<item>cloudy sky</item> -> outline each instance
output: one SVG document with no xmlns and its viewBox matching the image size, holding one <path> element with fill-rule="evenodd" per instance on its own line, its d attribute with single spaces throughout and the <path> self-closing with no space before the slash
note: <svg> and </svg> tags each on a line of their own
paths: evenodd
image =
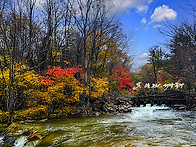
<svg viewBox="0 0 196 147">
<path fill-rule="evenodd" d="M 165 29 L 164 23 L 167 21 L 176 24 L 181 20 L 188 17 L 186 12 L 180 7 L 185 7 L 188 2 L 186 1 L 188 1 L 193 4 L 196 4 L 195 0 L 116 0 L 112 0 L 115 7 L 118 8 L 120 7 L 119 12 L 120 16 L 120 20 L 122 23 L 124 29 L 128 34 L 134 32 L 135 34 L 132 39 L 134 42 L 130 49 L 131 51 L 130 53 L 135 55 L 134 64 L 134 68 L 137 68 L 145 63 L 146 63 L 148 55 L 149 49 L 151 47 L 155 45 L 160 45 L 160 43 L 164 43 L 167 38 L 163 37 L 163 36 L 158 30 L 158 28 Z"/>
</svg>

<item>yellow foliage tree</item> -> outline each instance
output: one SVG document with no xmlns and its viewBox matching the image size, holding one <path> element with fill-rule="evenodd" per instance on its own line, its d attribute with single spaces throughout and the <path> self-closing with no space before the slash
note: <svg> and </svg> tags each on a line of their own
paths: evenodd
<svg viewBox="0 0 196 147">
<path fill-rule="evenodd" d="M 109 91 L 108 86 L 109 83 L 107 78 L 92 78 L 92 85 L 91 83 L 92 87 L 92 90 L 91 97 L 95 98 L 100 97 L 104 94 L 105 94 Z M 86 90 L 88 96 L 89 92 L 87 89 L 87 92 Z"/>
</svg>

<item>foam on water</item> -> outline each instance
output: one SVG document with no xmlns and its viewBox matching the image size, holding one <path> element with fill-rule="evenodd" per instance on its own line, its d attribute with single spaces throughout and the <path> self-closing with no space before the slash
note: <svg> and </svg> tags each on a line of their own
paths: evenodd
<svg viewBox="0 0 196 147">
<path fill-rule="evenodd" d="M 0 143 L 4 142 L 3 141 L 3 138 L 5 137 L 1 136 L 0 139 Z"/>
<path fill-rule="evenodd" d="M 15 141 L 14 146 L 17 147 L 24 147 L 24 146 L 27 141 L 27 136 L 22 136 L 20 137 Z"/>
</svg>

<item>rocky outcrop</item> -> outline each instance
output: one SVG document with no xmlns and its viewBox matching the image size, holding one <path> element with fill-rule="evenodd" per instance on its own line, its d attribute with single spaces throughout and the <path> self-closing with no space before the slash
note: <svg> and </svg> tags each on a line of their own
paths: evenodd
<svg viewBox="0 0 196 147">
<path fill-rule="evenodd" d="M 129 97 L 124 96 L 116 94 L 107 94 L 100 98 L 93 99 L 92 98 L 90 102 L 93 115 L 96 115 L 110 113 L 116 114 L 119 113 L 126 113 L 131 112 L 131 108 L 133 103 L 131 102 Z"/>
</svg>

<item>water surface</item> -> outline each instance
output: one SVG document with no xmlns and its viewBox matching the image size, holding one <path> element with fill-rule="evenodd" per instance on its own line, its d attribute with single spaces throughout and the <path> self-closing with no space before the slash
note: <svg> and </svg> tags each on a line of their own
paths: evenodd
<svg viewBox="0 0 196 147">
<path fill-rule="evenodd" d="M 81 147 L 86 146 L 93 147 L 100 147 L 98 146 L 108 147 L 112 146 L 114 147 L 137 146 L 141 147 L 150 146 L 160 146 L 164 147 L 173 146 L 196 146 L 196 116 L 194 112 L 186 111 L 176 111 L 163 106 L 155 106 L 151 107 L 147 106 L 148 107 L 133 107 L 133 113 L 110 115 L 102 115 L 97 117 L 85 118 L 78 118 L 59 120 L 55 120 L 45 123 L 31 123 L 27 125 L 32 125 L 38 127 L 37 133 L 42 135 L 42 139 L 35 141 L 28 141 L 27 143 L 27 138 L 24 136 L 20 136 L 17 140 L 15 144 L 16 147 L 21 147 L 26 146 L 30 147 L 36 144 L 40 147 L 54 146 L 69 147 Z"/>
</svg>

